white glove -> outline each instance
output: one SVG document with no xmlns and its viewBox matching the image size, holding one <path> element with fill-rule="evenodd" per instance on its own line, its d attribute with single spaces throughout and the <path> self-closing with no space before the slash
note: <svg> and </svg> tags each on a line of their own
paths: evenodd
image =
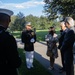
<svg viewBox="0 0 75 75">
<path fill-rule="evenodd" d="M 33 38 L 29 41 L 33 43 L 35 42 L 35 39 Z"/>
</svg>

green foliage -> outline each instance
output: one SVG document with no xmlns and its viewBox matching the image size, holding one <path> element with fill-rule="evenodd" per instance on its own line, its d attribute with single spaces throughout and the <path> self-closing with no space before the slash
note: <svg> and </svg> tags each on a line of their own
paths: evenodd
<svg viewBox="0 0 75 75">
<path fill-rule="evenodd" d="M 47 17 L 42 16 L 38 17 L 31 15 L 29 15 L 25 17 L 26 22 L 27 21 L 30 21 L 32 23 L 32 27 L 38 29 L 47 29 L 54 24 L 54 21 L 49 21 Z"/>
<path fill-rule="evenodd" d="M 21 33 L 23 32 L 19 31 L 15 31 L 11 33 L 15 38 L 21 38 Z"/>
<path fill-rule="evenodd" d="M 63 15 L 63 17 L 68 16 L 73 16 L 71 17 L 75 18 L 75 0 L 44 0 L 45 4 L 46 3 L 44 7 L 45 13 L 47 13 L 47 15 L 50 20 L 55 19 L 59 17 L 59 14 Z"/>
<path fill-rule="evenodd" d="M 39 18 L 30 14 L 31 15 L 26 16 L 25 19 L 26 21 L 31 22 L 33 28 L 39 27 L 38 26 L 38 22 Z"/>
<path fill-rule="evenodd" d="M 19 52 L 22 60 L 22 63 L 19 69 L 19 75 L 53 75 L 45 69 L 37 60 L 34 60 L 34 69 L 28 70 L 26 67 L 25 54 L 25 53 L 23 49 L 18 49 Z"/>
<path fill-rule="evenodd" d="M 13 31 L 11 32 L 16 31 L 21 31 L 25 29 L 25 22 L 31 22 L 33 30 L 34 28 L 42 30 L 43 29 L 47 29 L 51 26 L 55 25 L 56 26 L 57 25 L 57 21 L 51 20 L 53 21 L 49 21 L 47 17 L 43 16 L 38 17 L 31 15 L 31 14 L 25 17 L 24 17 L 23 13 L 19 12 L 16 16 L 12 16 L 11 18 L 11 22 L 9 26 L 10 31 Z"/>
<path fill-rule="evenodd" d="M 10 26 L 10 30 L 14 31 L 17 30 L 23 30 L 25 22 L 25 18 L 23 14 L 23 13 L 20 12 L 16 15 L 18 16 L 14 16 L 16 17 L 14 21 Z M 14 17 L 13 16 L 13 18 L 14 18 Z"/>
</svg>

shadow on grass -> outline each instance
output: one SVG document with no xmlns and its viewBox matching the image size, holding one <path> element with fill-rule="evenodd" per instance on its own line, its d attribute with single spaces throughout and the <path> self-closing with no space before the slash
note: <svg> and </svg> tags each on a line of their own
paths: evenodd
<svg viewBox="0 0 75 75">
<path fill-rule="evenodd" d="M 34 68 L 29 70 L 29 68 L 28 70 L 26 66 L 25 55 L 25 51 L 23 49 L 19 49 L 20 54 L 22 59 L 22 63 L 19 69 L 19 75 L 53 75 L 55 74 L 60 75 L 58 73 L 58 71 L 59 73 L 58 68 L 60 68 L 60 65 L 56 64 L 53 66 L 55 66 L 55 70 L 51 71 L 49 69 L 49 64 L 50 66 L 49 60 L 48 60 L 43 57 L 41 57 L 43 56 L 35 52 L 34 66 Z"/>
<path fill-rule="evenodd" d="M 19 48 L 19 52 L 21 56 L 22 60 L 22 63 L 19 69 L 19 75 L 56 75 L 54 74 L 58 75 L 62 75 L 63 74 L 58 74 L 59 70 L 58 70 L 61 66 L 58 64 L 53 65 L 55 66 L 55 70 L 51 71 L 48 69 L 50 64 L 49 62 L 51 62 L 47 59 L 46 59 L 41 55 L 35 52 L 34 66 L 34 68 L 30 70 L 29 71 L 26 67 L 25 54 L 25 52 L 22 47 L 22 49 Z M 41 43 L 40 41 L 41 44 L 46 45 L 46 43 Z M 17 40 L 17 42 L 20 42 L 20 40 Z M 20 44 L 24 45 L 21 43 L 20 43 Z"/>
<path fill-rule="evenodd" d="M 46 70 L 50 72 L 50 74 L 55 75 L 64 75 L 59 73 L 59 68 L 61 68 L 61 66 L 60 65 L 55 63 L 54 66 L 55 69 L 53 70 L 49 70 L 50 63 L 51 62 L 47 59 L 46 59 L 41 55 L 35 52 L 35 59 L 41 64 L 43 64 L 41 65 L 45 67 L 44 68 L 48 69 Z"/>
<path fill-rule="evenodd" d="M 34 60 L 34 68 L 32 69 L 27 69 L 26 65 L 25 56 L 25 51 L 23 49 L 19 49 L 19 51 L 22 61 L 22 63 L 19 69 L 19 75 L 51 75 L 49 71 L 46 71 L 48 70 L 44 68 L 41 64 L 42 63 L 38 63 L 40 62 L 35 59 Z"/>
</svg>

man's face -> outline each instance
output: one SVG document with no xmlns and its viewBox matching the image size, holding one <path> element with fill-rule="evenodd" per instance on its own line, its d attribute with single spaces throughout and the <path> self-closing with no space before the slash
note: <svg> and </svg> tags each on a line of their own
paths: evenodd
<svg viewBox="0 0 75 75">
<path fill-rule="evenodd" d="M 50 28 L 49 31 L 49 32 L 54 31 L 54 28 Z"/>
<path fill-rule="evenodd" d="M 65 29 L 65 24 L 63 25 L 62 23 L 60 26 L 62 31 L 63 30 Z"/>
<path fill-rule="evenodd" d="M 54 31 L 54 28 L 51 28 L 51 31 Z"/>
<path fill-rule="evenodd" d="M 26 28 L 27 30 L 31 30 L 32 29 L 31 25 L 27 25 Z"/>
</svg>

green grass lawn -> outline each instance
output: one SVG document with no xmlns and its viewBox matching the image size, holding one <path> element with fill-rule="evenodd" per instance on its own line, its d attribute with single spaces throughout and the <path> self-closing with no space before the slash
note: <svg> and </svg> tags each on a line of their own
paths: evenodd
<svg viewBox="0 0 75 75">
<path fill-rule="evenodd" d="M 38 30 L 36 31 L 37 41 L 45 41 L 45 36 L 48 32 L 48 30 Z"/>
<path fill-rule="evenodd" d="M 21 38 L 21 33 L 23 32 L 19 31 L 14 31 L 11 33 L 14 37 L 19 38 Z"/>
<path fill-rule="evenodd" d="M 34 69 L 28 70 L 26 67 L 25 58 L 25 54 L 23 49 L 18 49 L 22 60 L 22 63 L 19 69 L 19 75 L 53 75 L 49 72 L 47 72 L 49 71 L 45 69 L 38 61 L 34 59 Z"/>
<path fill-rule="evenodd" d="M 45 41 L 45 36 L 48 32 L 48 30 L 36 30 L 36 33 L 37 41 Z M 21 38 L 21 33 L 23 32 L 19 31 L 16 31 L 12 33 L 14 36 L 14 37 L 19 38 Z M 55 32 L 57 33 L 58 34 L 59 34 L 59 30 Z"/>
<path fill-rule="evenodd" d="M 22 53 L 25 51 L 23 49 L 19 49 L 19 53 L 20 53 L 22 59 L 22 63 L 19 69 L 19 75 L 53 75 L 49 72 L 48 71 L 48 70 L 43 67 L 35 58 L 34 60 L 34 66 L 35 68 L 31 70 L 29 70 L 26 68 L 25 57 L 25 53 Z M 36 33 L 37 41 L 44 41 L 45 40 L 45 36 L 48 32 L 48 30 L 36 30 Z M 23 32 L 19 31 L 16 31 L 12 33 L 14 37 L 19 38 L 21 38 L 21 33 Z M 59 34 L 59 31 L 55 32 L 58 34 Z"/>
<path fill-rule="evenodd" d="M 45 36 L 48 32 L 48 30 L 36 30 L 36 33 L 37 41 L 44 41 L 44 38 Z M 16 31 L 12 33 L 14 36 L 14 37 L 19 38 L 21 38 L 21 33 L 23 32 L 19 31 Z"/>
</svg>

